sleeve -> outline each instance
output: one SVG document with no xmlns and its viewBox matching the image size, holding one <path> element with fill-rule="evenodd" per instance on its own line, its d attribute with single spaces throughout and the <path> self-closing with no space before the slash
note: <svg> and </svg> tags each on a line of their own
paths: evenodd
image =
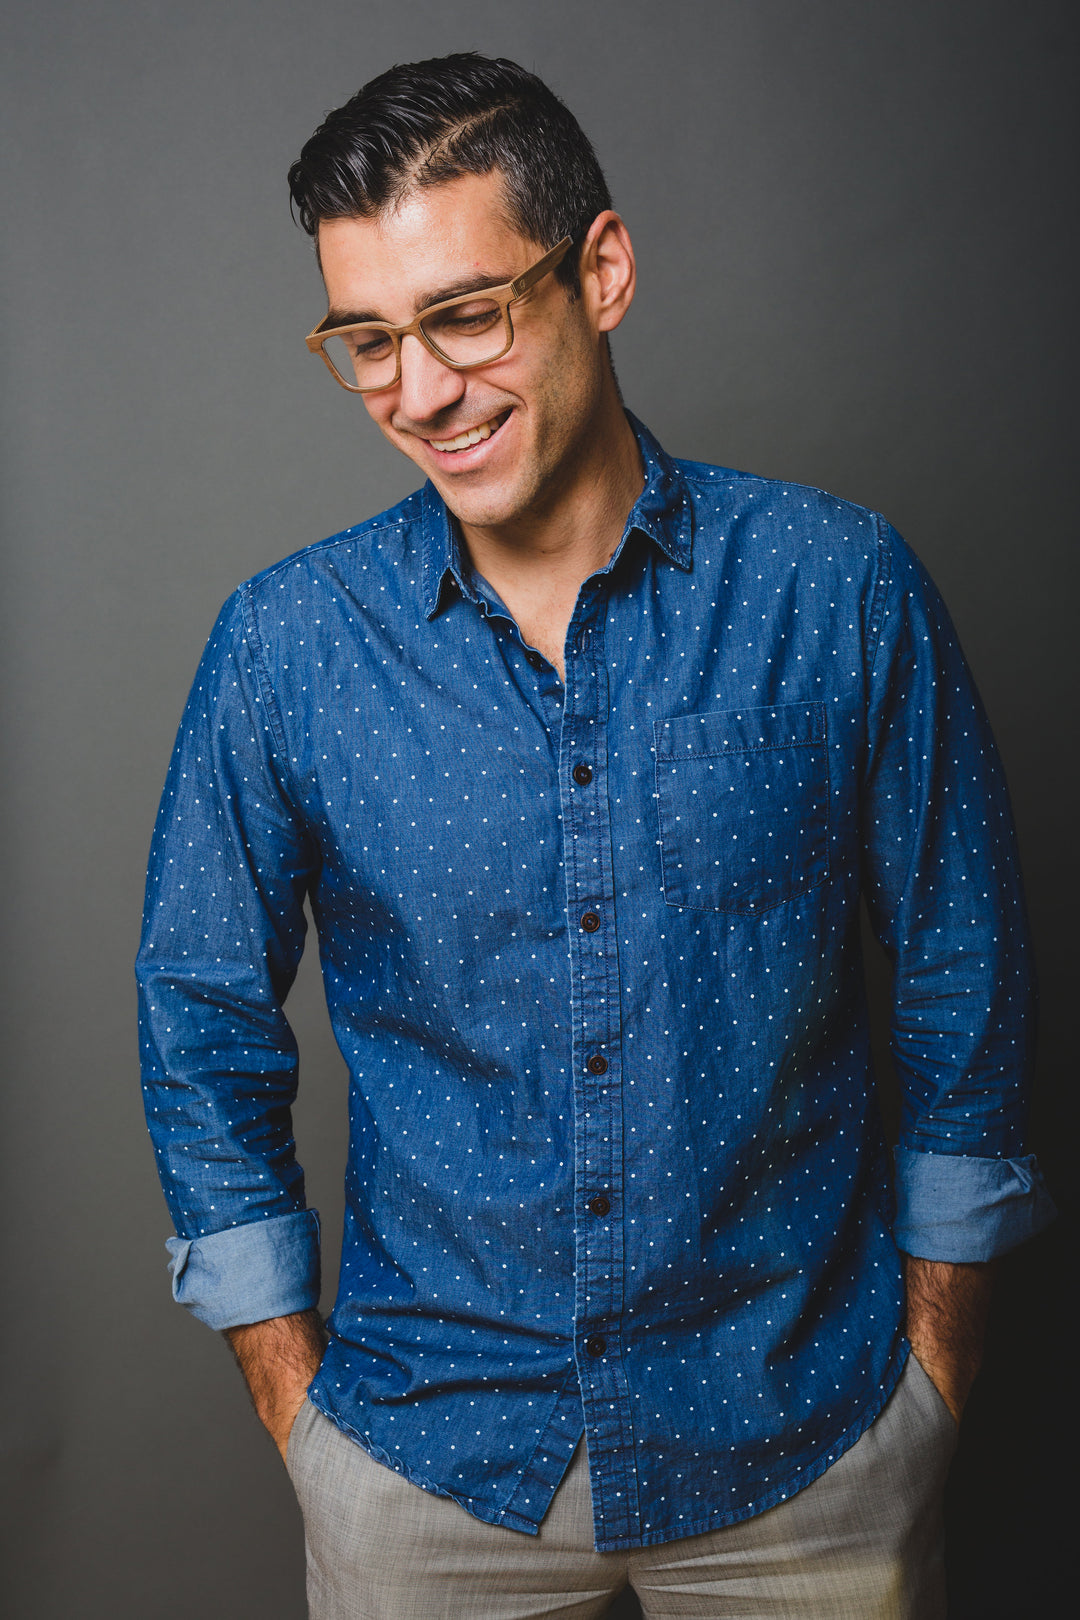
<svg viewBox="0 0 1080 1620">
<path fill-rule="evenodd" d="M 881 523 L 883 556 L 870 678 L 869 730 L 863 817 L 864 888 L 874 931 L 893 962 L 892 1052 L 902 1089 L 901 1129 L 895 1156 L 897 1211 L 894 1234 L 901 1250 L 928 1259 L 978 1262 L 1005 1251 L 1048 1224 L 1055 1212 L 1034 1160 L 1023 1148 L 1033 1055 L 1034 981 L 1015 837 L 1005 783 L 992 734 L 944 604 L 929 578 L 895 531 Z"/>
<path fill-rule="evenodd" d="M 257 647 L 245 629 L 243 592 L 222 610 L 201 662 L 177 737 L 153 837 L 136 974 L 139 986 L 141 1064 L 146 1113 L 164 1193 L 178 1234 L 169 1241 L 174 1297 L 215 1329 L 309 1308 L 319 1295 L 318 1220 L 305 1206 L 303 1173 L 296 1159 L 290 1113 L 297 1086 L 297 1047 L 282 1008 L 304 948 L 304 898 L 316 870 L 317 854 L 288 790 L 281 727 L 257 667 Z"/>
</svg>

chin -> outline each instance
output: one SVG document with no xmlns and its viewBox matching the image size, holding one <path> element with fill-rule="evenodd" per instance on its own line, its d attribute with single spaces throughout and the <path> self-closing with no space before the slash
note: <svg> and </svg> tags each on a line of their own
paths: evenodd
<svg viewBox="0 0 1080 1620">
<path fill-rule="evenodd" d="M 450 480 L 433 480 L 448 508 L 462 524 L 479 528 L 491 528 L 512 523 L 529 510 L 529 501 L 519 493 L 502 490 L 468 490 Z"/>
</svg>

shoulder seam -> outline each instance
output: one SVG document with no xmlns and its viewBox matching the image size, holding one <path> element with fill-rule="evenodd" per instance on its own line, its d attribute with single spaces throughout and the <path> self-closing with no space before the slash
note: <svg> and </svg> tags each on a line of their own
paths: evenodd
<svg viewBox="0 0 1080 1620">
<path fill-rule="evenodd" d="M 876 524 L 881 516 L 872 509 L 818 486 L 809 485 L 797 480 L 777 478 L 732 469 L 716 468 L 719 477 L 712 479 L 686 470 L 686 464 L 680 463 L 680 470 L 685 481 L 706 488 L 726 478 L 769 485 L 791 491 L 805 491 L 847 510 Z"/>
<path fill-rule="evenodd" d="M 300 561 L 315 553 L 319 553 L 344 544 L 372 538 L 384 532 L 397 532 L 402 528 L 420 522 L 422 518 L 418 517 L 392 523 L 380 523 L 374 519 L 369 521 L 375 526 L 364 524 L 345 530 L 304 547 L 253 575 L 237 589 L 244 592 L 253 592 L 287 568 L 298 565 Z"/>
<path fill-rule="evenodd" d="M 687 470 L 690 465 L 700 466 L 702 464 L 690 464 L 679 461 L 676 465 L 681 476 L 686 482 L 700 484 L 706 487 L 715 482 L 731 479 L 764 483 L 770 481 L 759 475 L 735 469 L 716 467 L 714 478 Z"/>
</svg>

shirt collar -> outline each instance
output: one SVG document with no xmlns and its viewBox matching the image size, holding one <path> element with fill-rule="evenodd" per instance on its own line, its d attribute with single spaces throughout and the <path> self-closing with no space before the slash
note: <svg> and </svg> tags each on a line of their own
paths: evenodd
<svg viewBox="0 0 1080 1620">
<path fill-rule="evenodd" d="M 631 412 L 626 413 L 641 450 L 646 484 L 628 516 L 622 539 L 604 573 L 608 572 L 622 552 L 632 531 L 643 533 L 678 567 L 686 572 L 692 568 L 693 508 L 678 463 L 664 451 L 648 429 Z M 469 565 L 463 553 L 459 528 L 434 485 L 429 481 L 422 489 L 423 555 L 423 584 L 426 618 L 433 619 L 448 603 L 454 590 L 473 603 L 480 602 Z"/>
</svg>

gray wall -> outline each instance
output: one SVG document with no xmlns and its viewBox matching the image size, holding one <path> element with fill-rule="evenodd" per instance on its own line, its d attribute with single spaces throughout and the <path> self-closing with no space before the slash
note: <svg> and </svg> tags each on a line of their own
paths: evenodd
<svg viewBox="0 0 1080 1620">
<path fill-rule="evenodd" d="M 3 357 L 5 575 L 7 1079 L 0 1146 L 7 1269 L 3 1430 L 8 1613 L 33 1620 L 302 1615 L 302 1535 L 284 1474 L 250 1414 L 224 1345 L 169 1302 L 163 1263 L 168 1226 L 138 1105 L 131 974 L 146 849 L 173 733 L 202 643 L 223 597 L 252 571 L 398 498 L 413 478 L 300 342 L 324 308 L 307 239 L 289 223 L 283 173 L 321 115 L 391 61 L 472 46 L 535 66 L 573 106 L 594 139 L 640 253 L 640 297 L 614 348 L 627 399 L 673 451 L 815 483 L 886 511 L 921 553 L 949 599 L 1010 769 L 1040 953 L 1045 1012 L 1037 1142 L 1062 1193 L 1064 1117 L 1054 1090 L 1074 1056 L 1066 1031 L 1076 996 L 1064 880 L 1076 807 L 1063 695 L 1073 667 L 1072 377 L 1065 365 L 1076 297 L 1066 232 L 1073 7 L 1050 0 L 865 0 L 473 1 L 467 6 L 334 0 L 36 0 L 6 17 L 6 297 Z M 988 1362 L 955 1469 L 951 1508 L 955 1616 L 1050 1614 L 1061 1567 L 1054 1516 L 1035 1507 L 1059 1422 L 1061 1237 L 1050 1233 L 1005 1267 Z M 343 1150 L 342 1065 L 329 1044 L 310 962 L 294 1002 L 306 1056 L 299 1132 L 312 1196 L 336 1229 Z"/>
</svg>

